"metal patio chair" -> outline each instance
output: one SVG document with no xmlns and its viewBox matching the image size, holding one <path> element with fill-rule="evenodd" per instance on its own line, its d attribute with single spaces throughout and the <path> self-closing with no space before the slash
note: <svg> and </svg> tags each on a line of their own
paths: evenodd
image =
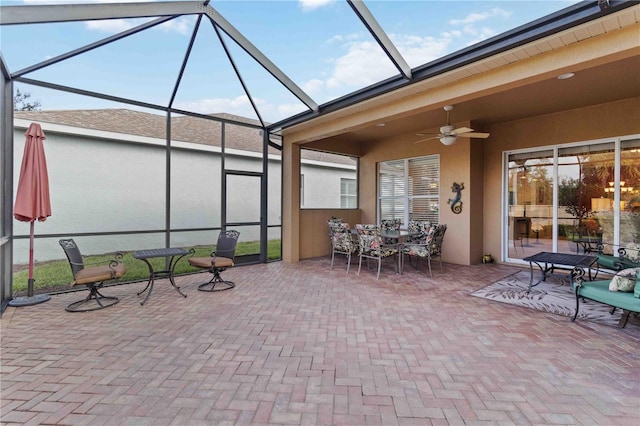
<svg viewBox="0 0 640 426">
<path fill-rule="evenodd" d="M 368 224 L 357 224 L 356 229 L 359 239 L 359 261 L 358 274 L 359 276 L 363 259 L 367 259 L 367 263 L 372 259 L 377 262 L 377 279 L 379 279 L 382 261 L 387 258 L 395 255 L 399 255 L 398 244 L 389 245 L 384 244 L 378 225 Z M 396 262 L 396 269 L 399 267 L 398 262 Z"/>
<path fill-rule="evenodd" d="M 416 269 L 419 269 L 419 263 L 420 259 L 427 259 L 430 277 L 433 278 L 431 264 L 431 260 L 437 258 L 440 262 L 441 272 L 444 272 L 441 258 L 443 241 L 447 226 L 446 224 L 432 224 L 422 240 L 414 241 L 404 244 L 402 251 L 403 258 L 402 262 L 404 265 L 404 257 L 405 255 L 409 256 L 409 263 L 411 263 L 411 258 L 416 258 Z"/>
<path fill-rule="evenodd" d="M 336 223 L 330 224 L 331 246 L 331 265 L 330 269 L 333 269 L 335 255 L 340 254 L 346 256 L 347 269 L 346 270 L 348 274 L 351 262 L 351 257 L 358 252 L 358 244 L 353 240 L 351 230 L 348 223 Z"/>
<path fill-rule="evenodd" d="M 90 266 L 84 262 L 83 257 L 77 245 L 73 239 L 60 239 L 59 243 L 65 253 L 70 265 L 73 276 L 73 281 L 69 284 L 72 286 L 84 284 L 89 290 L 89 294 L 85 299 L 69 304 L 65 309 L 70 312 L 84 312 L 102 309 L 116 304 L 120 300 L 116 297 L 103 295 L 99 290 L 105 281 L 113 280 L 122 277 L 126 272 L 126 267 L 122 262 L 122 253 L 116 253 L 113 260 L 106 264 L 103 262 L 90 264 L 96 266 Z"/>
<path fill-rule="evenodd" d="M 220 231 L 215 250 L 211 252 L 209 257 L 192 257 L 188 259 L 191 266 L 208 270 L 213 276 L 210 281 L 198 285 L 198 290 L 202 291 L 211 292 L 227 290 L 235 287 L 235 283 L 231 281 L 225 280 L 221 277 L 221 273 L 227 269 L 235 265 L 235 254 L 237 243 L 240 233 L 235 230 Z"/>
</svg>

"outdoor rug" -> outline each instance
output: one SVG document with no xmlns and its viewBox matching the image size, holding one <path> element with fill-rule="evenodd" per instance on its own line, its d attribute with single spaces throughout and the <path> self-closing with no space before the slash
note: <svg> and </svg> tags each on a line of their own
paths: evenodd
<svg viewBox="0 0 640 426">
<path fill-rule="evenodd" d="M 514 305 L 522 306 L 572 318 L 575 312 L 576 301 L 575 294 L 569 284 L 568 280 L 549 278 L 532 288 L 528 295 L 527 291 L 530 275 L 528 271 L 521 271 L 504 278 L 472 293 L 473 296 Z M 581 300 L 579 314 L 576 321 L 587 320 L 613 326 L 618 326 L 622 311 L 618 309 L 612 314 L 609 306 L 590 300 L 585 301 Z M 534 271 L 534 283 L 538 280 L 540 275 L 538 271 Z M 627 327 L 633 322 L 630 316 Z"/>
</svg>

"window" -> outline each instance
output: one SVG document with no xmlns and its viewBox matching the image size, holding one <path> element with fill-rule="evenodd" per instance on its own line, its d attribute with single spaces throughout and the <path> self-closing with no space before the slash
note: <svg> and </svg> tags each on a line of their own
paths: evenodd
<svg viewBox="0 0 640 426">
<path fill-rule="evenodd" d="M 386 219 L 401 219 L 405 227 L 410 220 L 424 220 L 439 223 L 439 155 L 383 162 L 379 163 L 378 178 L 378 212 L 379 220 Z"/>
<path fill-rule="evenodd" d="M 357 208 L 357 194 L 356 179 L 351 179 L 341 178 L 341 208 Z"/>
<path fill-rule="evenodd" d="M 300 173 L 301 177 L 300 198 L 300 207 L 307 209 L 332 209 L 357 207 L 357 192 L 358 158 L 306 149 L 301 149 Z"/>
</svg>

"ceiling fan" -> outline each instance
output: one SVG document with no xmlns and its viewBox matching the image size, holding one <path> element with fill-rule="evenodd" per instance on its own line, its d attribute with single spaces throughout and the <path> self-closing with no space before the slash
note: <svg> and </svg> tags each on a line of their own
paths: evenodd
<svg viewBox="0 0 640 426">
<path fill-rule="evenodd" d="M 488 133 L 475 132 L 471 129 L 466 127 L 458 128 L 457 129 L 452 126 L 449 119 L 450 112 L 454 107 L 451 105 L 447 105 L 442 108 L 446 111 L 447 115 L 446 119 L 448 123 L 444 126 L 440 127 L 440 133 L 417 133 L 418 136 L 432 136 L 425 139 L 419 140 L 413 143 L 418 143 L 429 140 L 438 139 L 445 145 L 451 145 L 457 141 L 457 137 L 474 138 L 487 138 L 491 135 Z"/>
</svg>

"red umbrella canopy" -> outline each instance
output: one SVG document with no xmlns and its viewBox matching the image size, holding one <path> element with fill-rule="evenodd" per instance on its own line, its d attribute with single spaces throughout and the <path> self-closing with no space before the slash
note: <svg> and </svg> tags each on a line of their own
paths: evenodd
<svg viewBox="0 0 640 426">
<path fill-rule="evenodd" d="M 43 145 L 43 141 L 46 137 L 40 125 L 36 123 L 31 123 L 28 129 L 25 133 L 26 139 L 16 196 L 14 211 L 14 216 L 17 220 L 25 222 L 40 221 L 44 221 L 51 213 L 48 175 L 45 154 Z"/>
</svg>

